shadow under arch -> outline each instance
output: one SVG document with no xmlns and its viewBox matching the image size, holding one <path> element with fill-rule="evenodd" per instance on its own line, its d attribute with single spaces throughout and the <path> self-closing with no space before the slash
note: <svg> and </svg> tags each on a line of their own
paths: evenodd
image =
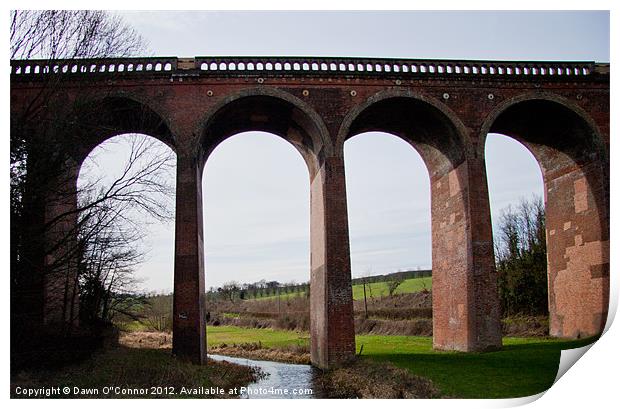
<svg viewBox="0 0 620 409">
<path fill-rule="evenodd" d="M 577 104 L 559 95 L 548 92 L 531 92 L 522 94 L 504 101 L 495 107 L 486 117 L 482 126 L 480 136 L 482 143 L 478 144 L 478 153 L 484 155 L 484 139 L 488 133 L 493 133 L 492 128 L 496 128 L 498 118 L 503 115 L 514 106 L 533 101 L 546 102 L 551 106 L 555 105 L 559 110 L 563 107 L 568 115 L 572 115 L 580 121 L 583 128 L 589 130 L 593 135 L 593 139 L 598 147 L 604 151 L 606 150 L 605 145 L 602 139 L 602 134 L 597 124 L 587 112 Z"/>
<path fill-rule="evenodd" d="M 480 148 L 484 150 L 486 134 L 491 133 L 499 133 L 517 140 L 531 152 L 539 163 L 545 181 L 553 179 L 572 167 L 584 168 L 584 174 L 590 185 L 601 191 L 594 196 L 596 207 L 607 215 L 602 221 L 608 220 L 609 188 L 608 184 L 609 160 L 608 153 L 596 124 L 586 113 L 575 105 L 559 97 L 544 94 L 540 95 L 526 95 L 501 105 L 489 115 L 482 128 Z M 608 226 L 602 226 L 603 230 L 608 231 Z"/>
<path fill-rule="evenodd" d="M 389 90 L 375 95 L 350 111 L 340 129 L 335 151 L 341 151 L 345 141 L 357 134 L 370 131 L 386 132 L 405 140 L 421 155 L 429 174 L 431 191 L 433 306 L 433 344 L 436 349 L 471 351 L 481 351 L 501 348 L 501 338 L 496 276 L 493 262 L 490 223 L 488 235 L 483 238 L 472 236 L 479 233 L 471 226 L 478 222 L 472 218 L 483 217 L 484 212 L 474 212 L 471 208 L 471 175 L 469 163 L 473 150 L 466 128 L 451 110 L 438 101 L 411 91 Z"/>
<path fill-rule="evenodd" d="M 72 114 L 71 123 L 74 125 L 69 128 L 73 142 L 70 154 L 79 164 L 97 146 L 109 138 L 119 135 L 136 133 L 154 137 L 169 146 L 172 150 L 176 152 L 176 141 L 171 130 L 170 124 L 166 121 L 164 117 L 147 104 L 132 97 L 124 96 L 109 96 L 101 99 L 86 101 L 77 106 Z"/>
<path fill-rule="evenodd" d="M 311 179 L 316 173 L 322 160 L 332 150 L 328 132 L 326 127 L 319 115 L 310 107 L 298 98 L 286 92 L 270 88 L 252 88 L 230 95 L 218 103 L 207 115 L 201 126 L 199 133 L 198 152 L 199 162 L 203 168 L 210 154 L 218 144 L 233 135 L 249 131 L 260 131 L 277 135 L 290 143 L 298 150 L 308 167 Z"/>
<path fill-rule="evenodd" d="M 375 94 L 349 111 L 340 127 L 334 150 L 341 154 L 344 142 L 352 136 L 363 132 L 385 130 L 403 139 L 413 145 L 415 138 L 415 148 L 423 157 L 423 161 L 427 161 L 431 152 L 440 152 L 456 166 L 471 150 L 472 145 L 468 137 L 468 133 L 463 123 L 451 109 L 436 99 L 410 90 L 390 89 Z"/>
<path fill-rule="evenodd" d="M 515 139 L 526 147 L 536 159 L 543 174 L 547 231 L 547 259 L 550 324 L 550 334 L 554 336 L 574 338 L 599 334 L 605 326 L 608 308 L 609 290 L 609 161 L 605 146 L 597 127 L 585 112 L 573 104 L 559 97 L 542 94 L 522 95 L 501 105 L 490 114 L 482 128 L 481 141 L 485 141 L 487 133 L 499 133 Z M 484 150 L 485 142 L 479 145 Z"/>
</svg>

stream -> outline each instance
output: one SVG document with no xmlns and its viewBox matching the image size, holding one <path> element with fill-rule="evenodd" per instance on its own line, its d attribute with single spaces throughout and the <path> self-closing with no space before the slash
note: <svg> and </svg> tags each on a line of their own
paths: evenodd
<svg viewBox="0 0 620 409">
<path fill-rule="evenodd" d="M 247 388 L 242 388 L 240 397 L 243 399 L 313 399 L 320 398 L 323 396 L 314 381 L 319 371 L 310 365 L 282 363 L 278 362 L 254 360 L 251 359 L 208 354 L 209 358 L 218 361 L 227 361 L 235 364 L 258 367 L 269 376 L 248 385 Z"/>
</svg>

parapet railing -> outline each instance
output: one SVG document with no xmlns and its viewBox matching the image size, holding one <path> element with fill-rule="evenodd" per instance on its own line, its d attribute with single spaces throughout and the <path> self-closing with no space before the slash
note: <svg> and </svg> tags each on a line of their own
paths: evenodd
<svg viewBox="0 0 620 409">
<path fill-rule="evenodd" d="M 251 57 L 224 58 L 214 57 L 196 57 L 195 62 L 197 70 L 209 72 L 237 72 L 326 73 L 374 75 L 396 74 L 400 75 L 415 74 L 427 75 L 440 74 L 491 75 L 588 75 L 594 70 L 594 62 L 532 62 L 496 61 L 428 60 L 392 59 L 336 58 L 290 57 L 271 58 Z"/>
<path fill-rule="evenodd" d="M 165 57 L 145 58 L 97 59 L 51 60 L 11 60 L 11 76 L 36 76 L 57 73 L 81 75 L 92 74 L 102 75 L 149 74 L 175 73 L 191 71 L 203 75 L 269 75 L 273 76 L 306 75 L 379 76 L 507 76 L 533 77 L 588 76 L 595 72 L 604 72 L 608 64 L 597 64 L 593 62 L 554 62 L 532 61 L 528 62 L 510 61 L 389 59 L 358 58 L 304 57 L 203 57 L 187 58 Z"/>
<path fill-rule="evenodd" d="M 11 60 L 11 75 L 43 75 L 52 73 L 57 74 L 95 74 L 106 73 L 110 74 L 129 73 L 137 73 L 141 74 L 155 72 L 172 72 L 177 70 L 177 57 L 160 57 L 156 58 L 123 58 L 101 59 L 83 59 L 61 60 Z"/>
</svg>

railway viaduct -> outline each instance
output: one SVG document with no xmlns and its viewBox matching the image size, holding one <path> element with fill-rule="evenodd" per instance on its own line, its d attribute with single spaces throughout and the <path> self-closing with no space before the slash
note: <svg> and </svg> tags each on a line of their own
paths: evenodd
<svg viewBox="0 0 620 409">
<path fill-rule="evenodd" d="M 547 228 L 550 335 L 573 338 L 602 333 L 607 317 L 609 289 L 609 64 L 586 62 L 534 62 L 275 57 L 164 57 L 60 61 L 11 61 L 11 125 L 50 141 L 43 151 L 61 158 L 57 183 L 46 192 L 37 222 L 51 227 L 44 234 L 48 243 L 75 230 L 76 183 L 80 165 L 91 150 L 106 139 L 124 133 L 143 133 L 159 139 L 175 150 L 177 159 L 173 349 L 177 355 L 202 363 L 206 355 L 204 292 L 203 226 L 201 182 L 203 168 L 211 152 L 220 142 L 237 133 L 254 130 L 273 133 L 292 143 L 307 164 L 311 197 L 311 362 L 325 368 L 353 357 L 355 348 L 343 145 L 348 138 L 366 131 L 385 131 L 406 140 L 423 158 L 431 180 L 433 300 L 433 344 L 438 350 L 483 351 L 501 348 L 500 316 L 484 153 L 487 133 L 501 133 L 522 142 L 537 159 L 544 178 Z M 70 258 L 63 262 L 66 267 L 44 275 L 33 288 L 34 319 L 52 325 L 75 320 L 76 310 L 66 309 L 67 300 L 75 296 L 71 283 L 76 270 Z M 38 257 L 42 269 L 59 258 L 61 248 L 53 247 Z M 46 95 L 56 101 L 54 111 L 44 102 L 29 116 L 23 115 Z"/>
</svg>

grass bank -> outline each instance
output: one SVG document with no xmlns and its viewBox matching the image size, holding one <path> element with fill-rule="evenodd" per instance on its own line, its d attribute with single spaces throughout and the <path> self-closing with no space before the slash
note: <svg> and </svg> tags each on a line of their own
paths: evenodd
<svg viewBox="0 0 620 409">
<path fill-rule="evenodd" d="M 260 343 L 266 347 L 273 347 L 278 348 L 287 347 L 291 345 L 298 345 L 305 346 L 309 345 L 309 334 L 305 332 L 290 331 L 267 328 L 257 329 L 259 328 L 246 328 L 231 326 L 209 326 L 207 330 L 207 342 L 209 347 L 211 347 L 223 344 L 230 345 L 237 344 Z"/>
<path fill-rule="evenodd" d="M 539 393 L 547 389 L 552 385 L 557 373 L 561 350 L 582 347 L 593 340 L 567 341 L 549 338 L 503 338 L 503 350 L 493 352 L 476 353 L 443 352 L 432 350 L 432 337 L 385 336 L 363 335 L 356 337 L 357 346 L 364 345 L 363 355 L 374 360 L 388 361 L 399 367 L 406 368 L 415 374 L 429 378 L 447 395 L 464 398 L 506 398 L 527 396 Z"/>
<path fill-rule="evenodd" d="M 152 398 L 157 397 L 180 398 L 229 398 L 237 395 L 227 393 L 232 389 L 247 385 L 257 379 L 261 374 L 249 367 L 222 362 L 210 361 L 208 365 L 196 365 L 179 360 L 172 355 L 168 345 L 171 338 L 151 336 L 151 338 L 134 335 L 120 345 L 97 352 L 94 356 L 79 363 L 54 369 L 23 371 L 12 376 L 11 381 L 11 396 L 15 398 L 28 397 L 19 392 L 29 388 L 59 387 L 59 394 L 50 397 L 71 398 Z M 142 340 L 140 348 L 136 347 L 138 338 Z M 61 388 L 69 388 L 67 394 Z M 107 391 L 104 387 L 113 387 Z M 223 390 L 224 394 L 216 393 Z"/>
<path fill-rule="evenodd" d="M 362 358 L 380 362 L 389 362 L 414 374 L 431 380 L 441 391 L 443 395 L 461 398 L 507 398 L 533 395 L 548 389 L 553 383 L 557 372 L 561 350 L 581 347 L 593 341 L 589 340 L 568 341 L 549 338 L 504 338 L 504 347 L 501 351 L 482 353 L 443 352 L 432 350 L 432 337 L 371 335 L 357 335 L 356 340 L 357 352 L 363 344 Z M 262 346 L 277 349 L 294 345 L 307 347 L 309 340 L 308 333 L 283 330 L 244 328 L 221 326 L 208 328 L 207 335 L 208 345 L 213 346 L 224 343 L 228 345 L 260 342 Z"/>
</svg>

